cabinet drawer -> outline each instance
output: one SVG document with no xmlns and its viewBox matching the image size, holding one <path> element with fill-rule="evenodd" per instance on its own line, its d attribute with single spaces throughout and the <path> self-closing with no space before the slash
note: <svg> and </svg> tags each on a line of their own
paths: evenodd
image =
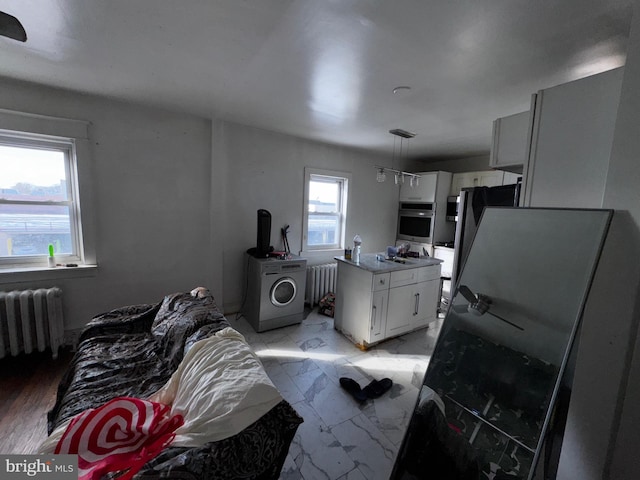
<svg viewBox="0 0 640 480">
<path fill-rule="evenodd" d="M 382 274 L 378 274 L 373 276 L 373 291 L 385 290 L 389 288 L 390 280 L 390 273 L 386 273 Z"/>
<path fill-rule="evenodd" d="M 425 267 L 417 269 L 418 271 L 418 277 L 417 281 L 422 282 L 437 279 L 439 279 L 441 275 L 441 265 L 437 265 L 435 266 Z"/>
<path fill-rule="evenodd" d="M 391 272 L 390 281 L 390 288 L 392 288 L 412 284 L 417 283 L 418 279 L 418 272 L 422 268 L 413 268 L 409 269 Z"/>
</svg>

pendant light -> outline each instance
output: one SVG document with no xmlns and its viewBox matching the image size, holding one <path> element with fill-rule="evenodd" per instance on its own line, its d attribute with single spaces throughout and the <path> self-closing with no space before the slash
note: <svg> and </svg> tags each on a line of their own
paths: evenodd
<svg viewBox="0 0 640 480">
<path fill-rule="evenodd" d="M 420 175 L 387 167 L 379 166 L 373 166 L 377 169 L 376 180 L 379 184 L 385 181 L 387 172 L 393 173 L 394 177 L 394 182 L 397 186 L 405 183 L 405 177 L 409 178 L 410 187 L 418 186 Z M 405 156 L 408 156 L 408 145 L 409 139 L 413 138 L 417 134 L 401 129 L 393 129 L 388 132 L 400 138 L 400 149 L 399 158 L 402 158 L 402 153 L 404 141 L 406 138 L 407 146 Z M 393 152 L 392 157 L 392 167 L 394 163 L 396 147 L 396 139 L 394 138 Z"/>
</svg>

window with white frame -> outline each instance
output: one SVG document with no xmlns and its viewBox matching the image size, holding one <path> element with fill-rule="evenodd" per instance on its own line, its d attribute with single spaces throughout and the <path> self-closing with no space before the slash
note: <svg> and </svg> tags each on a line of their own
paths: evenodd
<svg viewBox="0 0 640 480">
<path fill-rule="evenodd" d="M 303 250 L 309 251 L 328 250 L 336 250 L 344 248 L 347 208 L 348 188 L 350 177 L 348 173 L 306 168 L 305 173 L 305 213 L 303 221 Z"/>
<path fill-rule="evenodd" d="M 83 257 L 82 232 L 78 197 L 75 142 L 73 138 L 0 130 L 0 266 L 26 266 L 44 264 L 52 249 L 57 261 L 62 263 L 82 261 Z"/>
</svg>

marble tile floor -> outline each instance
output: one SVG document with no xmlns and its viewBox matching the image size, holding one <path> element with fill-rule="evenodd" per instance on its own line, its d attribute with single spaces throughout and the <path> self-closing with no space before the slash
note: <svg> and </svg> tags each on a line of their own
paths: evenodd
<svg viewBox="0 0 640 480">
<path fill-rule="evenodd" d="M 281 474 L 282 480 L 388 480 L 405 431 L 416 401 L 419 389 L 442 323 L 441 318 L 428 327 L 384 342 L 363 352 L 333 328 L 333 319 L 320 314 L 314 309 L 301 324 L 260 333 L 256 333 L 244 318 L 229 318 L 231 324 L 242 333 L 260 358 L 268 374 L 283 396 L 304 419 L 297 431 Z M 339 379 L 342 375 L 354 379 L 363 387 L 373 379 L 390 378 L 394 381 L 391 390 L 378 398 L 359 405 L 340 385 Z"/>
</svg>

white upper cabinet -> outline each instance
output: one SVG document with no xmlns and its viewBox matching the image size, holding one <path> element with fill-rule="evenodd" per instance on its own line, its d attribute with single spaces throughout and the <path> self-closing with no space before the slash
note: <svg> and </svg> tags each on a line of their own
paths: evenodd
<svg viewBox="0 0 640 480">
<path fill-rule="evenodd" d="M 411 186 L 409 181 L 405 181 L 400 188 L 400 195 L 399 200 L 402 202 L 427 202 L 431 203 L 435 202 L 436 196 L 436 192 L 438 185 L 438 172 L 427 172 L 425 173 L 420 173 L 421 177 L 419 179 L 418 186 Z"/>
<path fill-rule="evenodd" d="M 450 195 L 459 195 L 462 188 L 467 188 L 484 186 L 489 187 L 503 185 L 504 183 L 505 172 L 491 170 L 493 171 L 483 171 L 459 173 L 453 174 L 452 179 Z"/>
<path fill-rule="evenodd" d="M 539 207 L 591 208 L 601 208 L 604 194 L 623 76 L 623 68 L 619 68 L 540 91 L 533 96 L 534 113 L 530 153 L 523 177 L 524 198 L 522 206 Z"/>
<path fill-rule="evenodd" d="M 517 173 L 522 173 L 527 156 L 527 146 L 529 140 L 530 122 L 530 112 L 528 111 L 500 118 L 494 121 L 493 126 L 493 140 L 491 150 L 489 167 L 496 169 L 500 169 Z"/>
</svg>

